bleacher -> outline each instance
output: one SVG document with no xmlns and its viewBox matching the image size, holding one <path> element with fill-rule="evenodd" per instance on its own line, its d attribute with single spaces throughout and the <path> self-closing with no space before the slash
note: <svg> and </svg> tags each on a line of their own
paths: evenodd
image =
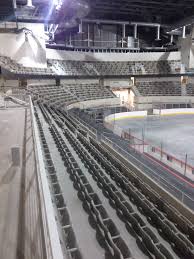
<svg viewBox="0 0 194 259">
<path fill-rule="evenodd" d="M 115 95 L 108 89 L 104 87 L 101 87 L 97 84 L 70 84 L 68 85 L 63 85 L 59 86 L 51 85 L 36 85 L 30 86 L 28 87 L 28 91 L 35 97 L 37 97 L 44 102 L 43 103 L 51 105 L 57 107 L 63 107 L 77 102 L 91 100 L 102 99 L 115 98 Z"/>
<path fill-rule="evenodd" d="M 38 100 L 42 100 L 43 103 L 52 105 L 57 107 L 66 106 L 72 103 L 77 101 L 76 97 L 75 97 L 70 93 L 63 88 L 63 87 L 52 85 L 34 85 L 28 87 L 28 90 L 34 97 L 40 99 Z"/>
<path fill-rule="evenodd" d="M 136 87 L 139 92 L 141 96 L 181 96 L 181 85 L 179 82 L 171 81 L 143 81 L 145 82 L 139 81 L 136 82 Z"/>
<path fill-rule="evenodd" d="M 100 99 L 115 98 L 115 96 L 109 89 L 105 87 L 99 86 L 99 84 L 70 84 L 72 85 L 67 85 L 63 87 L 66 89 L 67 89 L 76 96 L 81 101 L 91 100 L 96 99 Z"/>
<path fill-rule="evenodd" d="M 169 61 L 165 60 L 157 61 L 129 61 L 125 62 L 117 61 L 106 62 L 102 61 L 78 61 L 52 60 L 48 60 L 48 63 L 58 75 L 75 76 L 84 76 L 91 75 L 89 76 L 108 75 L 136 75 L 159 74 L 173 74 L 180 73 L 180 61 L 172 61 L 174 60 Z"/>
<path fill-rule="evenodd" d="M 0 66 L 12 73 L 16 74 L 17 75 L 49 75 L 47 76 L 55 75 L 55 74 L 51 68 L 42 68 L 30 67 L 26 67 L 16 62 L 10 58 L 9 57 L 1 56 L 0 57 Z"/>
<path fill-rule="evenodd" d="M 92 187 L 88 183 L 88 174 L 83 174 L 82 169 L 85 166 L 90 174 L 121 220 L 125 225 L 130 234 L 136 239 L 136 242 L 141 242 L 139 247 L 143 247 L 143 252 L 147 255 L 150 253 L 155 258 L 185 258 L 193 258 L 194 254 L 193 239 L 193 224 L 187 219 L 161 196 L 153 190 L 145 182 L 140 179 L 135 166 L 131 164 L 128 168 L 112 155 L 110 146 L 108 149 L 102 142 L 97 141 L 92 136 L 86 137 L 80 127 L 80 124 L 76 123 L 77 119 L 76 115 L 83 118 L 87 123 L 92 121 L 83 111 L 78 111 L 68 114 L 63 111 L 47 108 L 47 110 L 54 120 L 57 126 L 51 125 L 50 130 L 56 145 L 65 165 L 69 169 L 67 171 L 74 186 L 75 190 L 79 192 L 78 197 L 83 204 L 83 207 L 88 214 L 93 214 L 88 218 L 94 218 L 95 222 L 92 226 L 96 229 L 101 228 L 99 233 L 103 233 L 102 229 L 109 230 L 109 235 L 104 235 L 102 239 L 97 238 L 97 240 L 107 241 L 106 237 L 111 238 L 116 246 L 117 253 L 115 257 L 114 246 L 110 249 L 113 255 L 106 258 L 132 258 L 131 252 L 120 237 L 119 231 L 113 221 L 108 218 L 108 211 L 103 206 L 101 200 Z M 108 138 L 124 146 L 123 150 L 127 153 L 132 153 L 127 142 L 110 132 L 101 125 L 96 124 L 96 129 L 99 131 L 110 133 Z M 76 152 L 77 156 L 82 164 L 81 168 L 73 156 L 72 152 Z M 92 217 L 96 209 L 100 211 L 95 215 L 102 215 L 102 220 L 96 220 L 98 216 Z M 60 134 L 58 128 L 62 128 L 63 122 L 68 128 L 62 129 L 63 135 Z M 58 122 L 55 115 L 60 116 L 62 122 Z M 68 148 L 67 143 L 71 146 L 71 150 Z M 102 227 L 101 221 L 107 228 Z M 89 207 L 89 201 L 93 201 Z M 172 245 L 166 246 L 167 242 Z M 90 198 L 86 196 L 89 192 Z M 95 121 L 91 124 L 95 126 Z M 119 242 L 114 241 L 119 238 Z M 175 257 L 172 252 L 176 253 Z M 107 249 L 105 245 L 102 246 Z M 121 257 L 120 254 L 125 255 Z"/>
<path fill-rule="evenodd" d="M 20 64 L 8 57 L 0 56 L 0 66 L 12 73 L 19 75 L 43 75 L 52 76 L 56 75 L 63 76 L 91 76 L 108 75 L 106 76 L 115 75 L 119 76 L 130 75 L 138 75 L 173 74 L 180 73 L 180 61 L 169 61 L 165 60 L 157 61 L 109 61 L 86 61 L 68 60 L 55 60 L 51 59 L 47 61 L 49 67 L 45 68 L 27 67 Z"/>
<path fill-rule="evenodd" d="M 186 86 L 187 95 L 190 96 L 194 96 L 194 84 L 190 83 Z"/>
</svg>

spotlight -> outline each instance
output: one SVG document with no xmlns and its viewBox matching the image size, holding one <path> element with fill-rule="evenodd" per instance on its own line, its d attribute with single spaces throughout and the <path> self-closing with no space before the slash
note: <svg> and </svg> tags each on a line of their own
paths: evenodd
<svg viewBox="0 0 194 259">
<path fill-rule="evenodd" d="M 53 0 L 53 3 L 57 11 L 58 10 L 61 8 L 62 4 L 62 0 Z"/>
</svg>

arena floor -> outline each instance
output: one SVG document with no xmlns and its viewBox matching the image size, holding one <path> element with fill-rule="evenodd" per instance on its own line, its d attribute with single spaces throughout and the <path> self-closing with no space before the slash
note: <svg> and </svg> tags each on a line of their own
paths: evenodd
<svg viewBox="0 0 194 259">
<path fill-rule="evenodd" d="M 156 146 L 161 147 L 161 142 L 164 151 L 184 161 L 187 153 L 188 158 L 187 163 L 194 166 L 194 115 L 178 115 L 176 116 L 164 116 L 160 117 L 152 116 L 148 116 L 147 118 L 131 119 L 124 119 L 115 121 L 114 123 L 132 134 L 138 138 L 142 139 L 142 132 L 144 132 L 145 141 L 151 144 Z"/>
</svg>

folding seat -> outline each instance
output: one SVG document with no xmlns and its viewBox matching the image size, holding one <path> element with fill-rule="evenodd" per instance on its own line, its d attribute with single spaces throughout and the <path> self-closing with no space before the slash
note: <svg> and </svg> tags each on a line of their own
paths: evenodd
<svg viewBox="0 0 194 259">
<path fill-rule="evenodd" d="M 68 226 L 70 227 L 64 229 L 62 233 L 63 234 L 63 238 L 65 243 L 65 246 L 69 249 L 67 250 L 72 250 L 78 247 L 77 246 L 75 235 L 73 230 L 71 226 Z"/>
<path fill-rule="evenodd" d="M 89 196 L 91 197 L 93 202 L 95 206 L 100 205 L 102 204 L 97 194 L 95 193 Z"/>
<path fill-rule="evenodd" d="M 52 184 L 55 183 L 59 182 L 58 181 L 57 175 L 56 174 L 52 174 L 51 176 L 50 174 L 50 179 Z"/>
<path fill-rule="evenodd" d="M 116 246 L 119 250 L 122 255 L 122 256 L 124 259 L 128 259 L 131 258 L 131 253 L 128 247 L 121 237 L 116 237 L 118 238 L 114 238 L 113 241 Z M 119 257 L 114 257 L 117 258 Z"/>
<path fill-rule="evenodd" d="M 81 253 L 78 249 L 74 249 L 70 251 L 71 257 L 71 258 L 76 259 L 83 259 L 83 257 Z"/>
<path fill-rule="evenodd" d="M 95 209 L 97 209 L 99 213 L 101 218 L 103 219 L 101 220 L 105 220 L 109 218 L 109 217 L 105 209 L 102 205 L 99 206 Z"/>
<path fill-rule="evenodd" d="M 57 183 L 53 184 L 52 186 L 54 194 L 61 194 L 61 189 L 59 184 Z"/>
<path fill-rule="evenodd" d="M 172 259 L 175 257 L 168 251 L 170 250 L 167 250 L 165 246 L 161 243 L 157 244 L 156 246 L 161 253 L 168 259 Z"/>
<path fill-rule="evenodd" d="M 104 220 L 103 222 L 110 234 L 112 238 L 119 236 L 120 234 L 116 226 L 112 220 L 110 219 L 106 219 L 108 220 Z"/>
<path fill-rule="evenodd" d="M 58 209 L 64 208 L 65 207 L 65 203 L 63 197 L 63 195 L 61 194 L 56 194 L 54 197 L 55 204 Z"/>
</svg>

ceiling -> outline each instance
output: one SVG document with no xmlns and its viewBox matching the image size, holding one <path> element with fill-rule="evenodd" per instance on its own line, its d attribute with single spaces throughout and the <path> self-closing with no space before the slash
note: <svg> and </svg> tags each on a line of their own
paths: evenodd
<svg viewBox="0 0 194 259">
<path fill-rule="evenodd" d="M 0 0 L 0 21 L 5 20 L 11 19 L 15 16 L 14 15 L 13 0 Z"/>
<path fill-rule="evenodd" d="M 94 18 L 110 19 L 119 20 L 133 21 L 154 22 L 160 22 L 164 24 L 170 24 L 174 23 L 194 14 L 194 0 L 88 0 L 91 10 L 89 17 Z"/>
<path fill-rule="evenodd" d="M 123 20 L 128 21 L 153 22 L 172 25 L 172 24 L 180 21 L 186 18 L 194 15 L 194 0 L 83 0 L 87 1 L 90 8 L 90 12 L 87 16 L 88 18 L 97 19 Z M 53 0 L 32 0 L 32 2 L 35 7 L 34 11 L 32 12 L 35 17 L 41 16 L 44 17 L 48 12 Z M 13 14 L 13 0 L 0 0 L 0 18 L 1 20 Z M 18 8 L 26 4 L 28 0 L 16 0 Z M 66 2 L 72 3 L 70 0 L 63 0 L 64 6 Z M 67 13 L 69 7 L 65 8 L 65 13 Z M 63 15 L 64 19 L 65 17 L 64 13 Z"/>
</svg>

